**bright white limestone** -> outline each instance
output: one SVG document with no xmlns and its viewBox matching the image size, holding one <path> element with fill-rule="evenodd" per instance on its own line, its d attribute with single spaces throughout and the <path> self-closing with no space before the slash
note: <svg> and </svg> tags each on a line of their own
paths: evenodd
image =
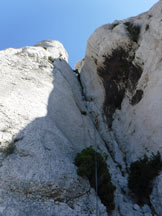
<svg viewBox="0 0 162 216">
<path fill-rule="evenodd" d="M 138 158 L 143 156 L 146 152 L 149 156 L 152 152 L 156 153 L 158 151 L 162 152 L 162 113 L 162 75 L 161 71 L 162 65 L 162 13 L 162 1 L 159 1 L 151 10 L 136 17 L 121 21 L 115 21 L 114 23 L 119 24 L 112 29 L 113 25 L 105 25 L 97 29 L 88 41 L 86 53 L 80 72 L 81 79 L 85 95 L 87 108 L 91 114 L 92 120 L 96 123 L 101 136 L 106 142 L 113 157 L 114 161 L 121 165 L 124 172 L 126 172 L 125 167 Z M 128 45 L 132 45 L 132 53 L 128 52 L 131 57 L 135 53 L 135 57 L 133 63 L 139 65 L 143 71 L 142 75 L 137 84 L 136 89 L 141 89 L 144 93 L 142 99 L 134 106 L 129 103 L 133 95 L 127 90 L 121 105 L 121 110 L 117 109 L 113 116 L 114 120 L 112 124 L 112 130 L 108 129 L 105 116 L 103 116 L 103 108 L 105 96 L 105 89 L 103 85 L 102 79 L 98 74 L 97 69 L 103 65 L 105 55 L 111 55 L 112 51 L 119 47 L 127 49 Z M 141 26 L 141 31 L 138 43 L 132 42 L 130 39 L 124 23 L 129 21 Z M 159 196 L 162 185 L 161 177 L 159 177 L 160 180 L 155 182 L 155 189 L 153 195 L 154 200 L 152 203 L 158 215 L 161 215 L 161 200 Z"/>
<path fill-rule="evenodd" d="M 82 116 L 81 111 L 87 112 L 82 99 L 81 90 L 79 84 L 70 67 L 64 59 L 67 59 L 67 54 L 60 42 L 44 41 L 38 45 L 44 46 L 50 43 L 50 48 L 45 49 L 41 47 L 27 47 L 20 49 L 8 49 L 0 52 L 0 73 L 1 77 L 0 84 L 0 113 L 1 117 L 0 128 L 0 147 L 1 151 L 0 156 L 0 212 L 3 216 L 24 215 L 36 216 L 53 215 L 82 216 L 95 215 L 96 209 L 96 197 L 93 189 L 91 189 L 87 181 L 78 177 L 74 163 L 74 158 L 77 153 L 87 146 L 98 144 L 101 150 L 106 151 L 104 144 L 87 114 Z M 98 201 L 100 215 L 105 216 L 107 215 L 105 207 Z M 54 64 L 49 59 L 50 55 L 54 58 Z"/>
<path fill-rule="evenodd" d="M 115 209 L 111 215 L 116 216 L 150 216 L 155 214 L 147 204 L 140 208 L 130 196 L 127 184 L 127 168 L 130 163 L 146 153 L 161 151 L 162 147 L 162 117 L 161 113 L 162 107 L 162 78 L 161 74 L 162 62 L 162 24 L 161 20 L 162 0 L 148 12 L 133 18 L 122 21 L 116 21 L 110 25 L 105 25 L 97 29 L 88 41 L 86 55 L 84 59 L 75 66 L 79 69 L 83 90 L 83 96 L 81 87 L 71 68 L 67 63 L 68 55 L 61 43 L 57 41 L 43 41 L 32 47 L 26 47 L 19 49 L 7 49 L 0 52 L 0 144 L 0 215 L 7 216 L 38 216 L 55 216 L 91 216 L 96 215 L 96 198 L 94 190 L 90 188 L 88 181 L 78 176 L 73 162 L 76 154 L 86 147 L 92 145 L 95 149 L 97 145 L 101 152 L 106 152 L 108 156 L 107 164 L 109 164 L 112 180 L 116 187 L 115 198 Z M 103 65 L 104 55 L 111 55 L 113 49 L 123 47 L 127 52 L 130 44 L 132 48 L 128 56 L 136 55 L 132 64 L 137 64 L 142 68 L 143 72 L 133 93 L 126 91 L 120 110 L 115 111 L 111 131 L 107 125 L 106 119 L 103 113 L 103 107 L 105 96 L 105 89 L 101 78 L 96 70 Z M 152 207 L 158 216 L 162 215 L 162 202 L 161 198 L 162 176 L 160 175 L 154 182 L 154 186 L 151 198 Z M 124 25 L 128 20 L 142 26 L 138 43 L 131 41 Z M 144 93 L 142 99 L 134 106 L 129 103 L 136 89 L 142 89 Z M 99 216 L 107 216 L 106 209 L 98 199 Z"/>
</svg>

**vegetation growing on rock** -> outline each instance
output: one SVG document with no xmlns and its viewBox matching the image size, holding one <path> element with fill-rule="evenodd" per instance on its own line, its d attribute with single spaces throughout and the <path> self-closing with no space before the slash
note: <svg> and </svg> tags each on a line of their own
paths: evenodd
<svg viewBox="0 0 162 216">
<path fill-rule="evenodd" d="M 49 56 L 48 59 L 50 63 L 53 63 L 54 62 L 54 58 L 51 56 Z"/>
<path fill-rule="evenodd" d="M 112 183 L 111 180 L 111 176 L 108 169 L 105 159 L 101 154 L 95 151 L 92 147 L 89 147 L 81 151 L 81 153 L 78 153 L 75 159 L 75 165 L 78 166 L 78 175 L 79 175 L 83 177 L 87 177 L 90 183 L 91 187 L 93 187 L 96 191 L 96 188 L 97 188 L 98 192 L 98 196 L 100 197 L 101 201 L 106 207 L 108 212 L 112 211 L 114 208 L 114 195 L 115 187 Z M 97 183 L 98 181 L 97 187 L 96 187 L 96 165 L 97 167 Z"/>
<path fill-rule="evenodd" d="M 132 163 L 129 170 L 128 185 L 129 189 L 134 193 L 140 205 L 141 203 L 142 205 L 149 202 L 149 195 L 151 194 L 153 185 L 153 181 L 159 174 L 159 173 L 162 169 L 162 162 L 161 157 L 159 151 L 156 155 L 152 154 L 152 155 L 149 159 L 145 154 L 143 158 L 136 161 Z"/>
<path fill-rule="evenodd" d="M 138 25 L 136 25 L 130 22 L 125 22 L 127 23 L 124 23 L 128 32 L 128 34 L 131 40 L 135 41 L 133 42 L 138 42 L 139 37 L 140 33 L 140 26 Z"/>
<path fill-rule="evenodd" d="M 118 47 L 117 49 L 112 50 L 112 53 L 106 56 L 104 56 L 105 58 L 103 63 L 103 67 L 98 68 L 98 73 L 101 78 L 102 76 L 102 79 L 106 94 L 104 103 L 103 110 L 107 118 L 107 120 L 109 128 L 111 128 L 113 119 L 113 113 L 114 113 L 116 109 L 121 109 L 121 104 L 123 100 L 126 90 L 127 88 L 131 93 L 135 89 L 139 79 L 140 78 L 142 73 L 142 69 L 139 66 L 132 63 L 134 56 L 130 56 L 129 51 L 131 51 L 133 47 L 129 46 L 131 47 L 127 47 L 127 51 L 123 48 L 122 47 Z"/>
</svg>

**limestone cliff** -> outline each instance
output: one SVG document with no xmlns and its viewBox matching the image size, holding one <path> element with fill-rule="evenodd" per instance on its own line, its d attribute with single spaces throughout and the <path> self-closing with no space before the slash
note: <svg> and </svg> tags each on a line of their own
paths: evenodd
<svg viewBox="0 0 162 216">
<path fill-rule="evenodd" d="M 128 188 L 128 169 L 131 162 L 144 155 L 159 151 L 162 153 L 162 118 L 161 114 L 162 106 L 162 20 L 162 0 L 147 12 L 135 17 L 105 25 L 97 29 L 88 41 L 85 58 L 76 65 L 80 73 L 78 78 L 68 64 L 68 54 L 62 45 L 57 41 L 43 41 L 32 47 L 26 47 L 19 49 L 7 49 L 0 52 L 0 152 L 0 215 L 5 216 L 87 216 L 96 215 L 96 205 L 98 210 L 98 215 L 103 216 L 108 215 L 106 208 L 96 196 L 94 189 L 90 187 L 89 182 L 85 179 L 78 176 L 74 160 L 76 154 L 86 147 L 91 146 L 98 151 L 108 155 L 107 159 L 113 183 L 116 187 L 115 196 L 115 209 L 109 215 L 118 216 L 141 216 L 162 215 L 162 174 L 155 179 L 152 193 L 148 205 L 139 206 L 132 197 Z"/>
<path fill-rule="evenodd" d="M 102 138 L 105 142 L 109 150 L 115 163 L 121 164 L 121 171 L 124 171 L 125 173 L 131 162 L 146 154 L 150 155 L 153 151 L 155 153 L 158 151 L 162 152 L 162 146 L 161 142 L 162 134 L 162 118 L 161 114 L 162 106 L 162 94 L 161 75 L 162 63 L 161 59 L 162 53 L 162 33 L 161 29 L 162 25 L 162 17 L 161 13 L 162 9 L 162 1 L 160 1 L 152 8 L 148 12 L 135 17 L 105 25 L 97 29 L 88 41 L 86 55 L 84 59 L 81 63 L 80 74 L 86 100 L 86 105 L 92 118 L 94 123 L 98 121 L 98 130 Z M 160 195 L 161 193 L 161 179 L 159 176 L 154 187 L 152 199 L 152 204 L 158 215 L 162 215 L 162 208 Z"/>
</svg>

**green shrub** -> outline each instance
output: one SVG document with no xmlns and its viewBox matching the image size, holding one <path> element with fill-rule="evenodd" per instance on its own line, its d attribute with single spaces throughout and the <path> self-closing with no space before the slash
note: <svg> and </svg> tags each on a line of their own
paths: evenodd
<svg viewBox="0 0 162 216">
<path fill-rule="evenodd" d="M 54 62 L 54 58 L 51 56 L 48 57 L 49 62 L 53 63 Z"/>
<path fill-rule="evenodd" d="M 108 169 L 105 159 L 101 154 L 95 151 L 92 147 L 89 147 L 81 151 L 81 153 L 78 153 L 75 159 L 75 165 L 78 166 L 77 174 L 83 177 L 87 177 L 90 183 L 91 187 L 93 187 L 96 191 L 96 174 L 95 169 L 96 171 L 96 164 L 97 166 L 97 179 L 98 185 L 97 183 L 98 196 L 100 197 L 101 201 L 106 207 L 108 212 L 111 212 L 114 208 L 114 195 L 115 187 L 111 182 L 111 176 Z"/>
<path fill-rule="evenodd" d="M 129 170 L 128 185 L 128 186 L 133 193 L 134 193 L 136 197 L 138 202 L 142 205 L 149 202 L 149 195 L 151 194 L 152 190 L 152 184 L 155 177 L 159 175 L 160 170 L 162 170 L 162 162 L 161 157 L 159 151 L 156 155 L 152 154 L 152 155 L 149 159 L 145 154 L 143 158 L 136 161 L 132 163 Z"/>
<path fill-rule="evenodd" d="M 63 56 L 62 53 L 59 53 L 59 58 L 61 58 Z"/>
<path fill-rule="evenodd" d="M 2 143 L 2 147 L 3 146 L 0 150 L 0 152 L 2 152 L 7 156 L 14 153 L 14 152 L 16 148 L 16 147 L 13 141 L 9 142 L 10 141 L 4 141 L 6 142 Z"/>
<path fill-rule="evenodd" d="M 134 24 L 130 22 L 123 23 L 126 25 L 126 28 L 128 32 L 128 34 L 131 40 L 135 41 L 133 42 L 138 42 L 140 31 L 140 26 L 138 25 L 134 25 Z"/>
</svg>

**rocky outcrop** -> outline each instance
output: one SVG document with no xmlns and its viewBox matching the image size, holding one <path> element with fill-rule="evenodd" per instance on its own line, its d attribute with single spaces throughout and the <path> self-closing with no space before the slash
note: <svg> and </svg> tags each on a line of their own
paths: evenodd
<svg viewBox="0 0 162 216">
<path fill-rule="evenodd" d="M 112 24 L 105 25 L 97 29 L 88 41 L 86 55 L 84 59 L 81 63 L 80 75 L 86 102 L 87 108 L 95 124 L 97 121 L 97 127 L 99 132 L 111 154 L 114 162 L 120 165 L 122 172 L 127 173 L 127 169 L 131 162 L 146 154 L 156 153 L 162 149 L 161 141 L 162 137 L 162 123 L 161 112 L 162 108 L 161 97 L 161 67 L 162 45 L 161 41 L 162 37 L 161 26 L 162 24 L 161 19 L 162 1 L 159 1 L 150 11 L 141 15 L 121 21 L 116 21 Z M 161 184 L 160 177 L 155 182 L 153 193 L 154 200 L 151 201 L 154 209 L 158 209 L 157 214 L 161 215 L 161 201 L 159 201 Z"/>
<path fill-rule="evenodd" d="M 162 175 L 158 176 L 155 180 L 150 202 L 142 206 L 137 204 L 137 200 L 133 197 L 128 188 L 128 170 L 130 163 L 145 154 L 149 155 L 153 152 L 161 151 L 162 123 L 161 112 L 162 108 L 161 83 L 162 78 L 161 73 L 162 39 L 161 20 L 162 0 L 148 12 L 123 21 L 116 21 L 112 24 L 105 25 L 97 29 L 88 41 L 85 59 L 76 64 L 77 76 L 68 64 L 68 54 L 62 45 L 57 41 L 43 41 L 32 47 L 26 47 L 19 49 L 8 49 L 0 52 L 0 140 L 0 215 L 7 216 L 38 216 L 63 216 L 109 215 L 118 216 L 141 216 L 162 215 L 161 189 L 162 183 Z M 107 154 L 107 162 L 113 183 L 116 187 L 115 194 L 115 208 L 113 212 L 108 213 L 86 178 L 82 178 L 77 175 L 77 168 L 74 164 L 74 159 L 77 153 L 90 145 L 102 154 Z"/>
<path fill-rule="evenodd" d="M 67 60 L 68 56 L 63 46 L 59 42 L 55 41 L 51 42 L 46 42 L 57 47 L 52 52 L 47 49 L 49 48 L 44 49 L 45 47 L 44 41 L 42 44 L 44 48 L 42 48 L 40 43 L 40 47 L 26 47 L 19 49 L 8 49 L 0 52 L 0 73 L 1 77 L 0 90 L 1 97 L 0 104 L 0 113 L 1 117 L 0 130 L 0 134 L 1 146 L 6 142 L 10 142 L 17 133 L 26 126 L 26 125 L 37 117 L 40 117 L 46 115 L 47 111 L 46 107 L 48 102 L 48 97 L 53 87 L 52 81 L 53 81 L 52 71 L 53 69 L 53 65 L 51 61 L 52 57 L 53 59 L 59 58 L 58 50 L 62 50 L 62 58 Z"/>
<path fill-rule="evenodd" d="M 133 160 L 147 152 L 156 152 L 161 149 L 161 133 L 162 121 L 160 111 L 162 107 L 161 100 L 161 60 L 162 46 L 161 42 L 162 34 L 160 29 L 158 33 L 155 26 L 161 29 L 161 13 L 162 3 L 161 1 L 152 8 L 149 12 L 127 20 L 121 21 L 115 21 L 113 24 L 105 25 L 96 30 L 94 34 L 90 38 L 88 42 L 86 56 L 80 74 L 87 102 L 87 106 L 90 112 L 93 112 L 95 116 L 101 124 L 100 125 L 102 132 L 106 131 L 107 123 L 112 130 L 119 143 L 120 147 L 125 154 L 128 155 L 128 161 Z M 130 34 L 136 34 L 135 32 L 130 33 L 127 27 L 127 23 L 130 23 L 132 29 L 137 26 L 139 27 L 140 31 L 138 34 L 138 41 L 133 41 Z M 106 119 L 105 126 L 102 127 L 104 121 L 99 119 L 103 112 Z"/>
<path fill-rule="evenodd" d="M 104 145 L 98 133 L 86 113 L 86 109 L 83 102 L 80 88 L 77 80 L 72 70 L 64 59 L 68 59 L 66 52 L 60 43 L 53 41 L 47 41 L 48 45 L 50 44 L 50 50 L 44 49 L 46 40 L 38 45 L 44 47 L 27 47 L 20 49 L 10 49 L 0 52 L 1 66 L 1 91 L 0 95 L 1 99 L 1 145 L 0 188 L 0 211 L 2 216 L 25 215 L 43 215 L 87 215 L 95 213 L 96 199 L 94 191 L 91 189 L 87 181 L 78 177 L 73 161 L 76 154 L 85 147 L 97 143 L 102 145 L 101 149 L 104 149 Z M 106 215 L 106 211 L 103 205 L 99 202 L 100 215 Z M 53 59 L 53 65 L 51 61 L 51 55 Z"/>
</svg>

